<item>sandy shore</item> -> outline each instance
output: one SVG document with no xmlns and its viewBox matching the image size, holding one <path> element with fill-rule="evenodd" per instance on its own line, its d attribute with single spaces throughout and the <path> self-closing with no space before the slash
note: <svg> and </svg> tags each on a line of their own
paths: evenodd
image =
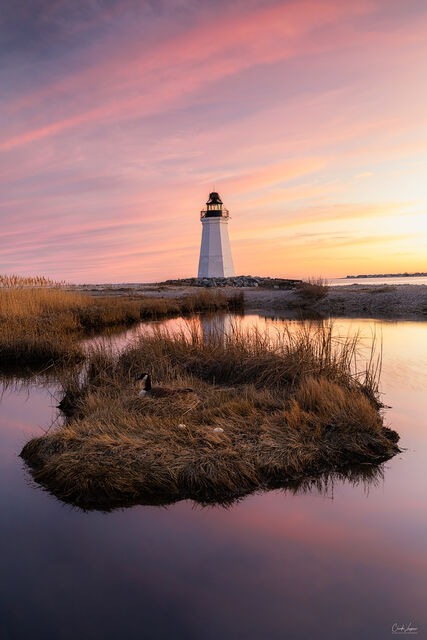
<svg viewBox="0 0 427 640">
<path fill-rule="evenodd" d="M 370 285 L 350 284 L 343 286 L 331 286 L 323 299 L 309 301 L 302 299 L 296 290 L 283 290 L 259 288 L 224 288 L 223 291 L 234 292 L 243 291 L 246 309 L 279 311 L 285 315 L 296 317 L 304 313 L 328 317 L 364 317 L 398 319 L 427 319 L 427 285 Z M 160 286 L 135 283 L 131 285 L 100 285 L 79 287 L 79 289 L 95 295 L 134 296 L 146 295 L 164 297 L 178 297 L 197 291 L 195 287 Z"/>
<path fill-rule="evenodd" d="M 368 286 L 356 284 L 352 285 L 331 287 L 324 299 L 311 302 L 302 301 L 296 291 L 245 291 L 246 306 L 255 309 L 264 308 L 296 310 L 303 308 L 327 316 L 335 316 L 385 318 L 427 319 L 427 285 L 390 285 Z"/>
</svg>

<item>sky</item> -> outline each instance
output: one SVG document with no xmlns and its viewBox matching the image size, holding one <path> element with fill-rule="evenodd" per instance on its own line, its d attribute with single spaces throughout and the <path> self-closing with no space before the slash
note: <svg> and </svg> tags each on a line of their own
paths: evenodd
<svg viewBox="0 0 427 640">
<path fill-rule="evenodd" d="M 229 230 L 236 273 L 280 277 L 340 277 L 348 274 L 427 271 L 427 2 L 423 0 L 142 0 L 2 0 L 0 10 L 0 273 L 37 274 L 71 282 L 146 282 L 197 275 L 201 233 L 199 214 L 211 190 L 218 190 L 231 215 Z"/>
</svg>

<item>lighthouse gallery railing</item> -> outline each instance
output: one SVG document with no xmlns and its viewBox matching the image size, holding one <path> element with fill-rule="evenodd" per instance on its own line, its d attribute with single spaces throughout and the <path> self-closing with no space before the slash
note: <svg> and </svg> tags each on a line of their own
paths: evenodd
<svg viewBox="0 0 427 640">
<path fill-rule="evenodd" d="M 200 211 L 200 218 L 202 219 L 207 217 L 208 218 L 217 218 L 215 217 L 229 219 L 230 217 L 229 212 L 227 209 L 223 208 L 222 210 L 209 210 L 205 209 Z M 217 214 L 219 213 L 220 215 Z"/>
</svg>

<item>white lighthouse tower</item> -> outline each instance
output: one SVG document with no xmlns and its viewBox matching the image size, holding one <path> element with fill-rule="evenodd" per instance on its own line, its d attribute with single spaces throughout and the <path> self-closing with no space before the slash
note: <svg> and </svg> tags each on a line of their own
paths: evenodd
<svg viewBox="0 0 427 640">
<path fill-rule="evenodd" d="M 225 277 L 232 277 L 235 275 L 228 232 L 228 222 L 230 218 L 228 210 L 224 208 L 221 198 L 217 192 L 213 192 L 209 194 L 209 199 L 206 204 L 206 209 L 201 211 L 202 235 L 198 274 L 198 278 Z"/>
</svg>

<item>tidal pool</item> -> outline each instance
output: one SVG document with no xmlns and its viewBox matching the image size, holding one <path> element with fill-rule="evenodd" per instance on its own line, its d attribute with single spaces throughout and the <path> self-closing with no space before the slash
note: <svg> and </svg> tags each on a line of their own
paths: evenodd
<svg viewBox="0 0 427 640">
<path fill-rule="evenodd" d="M 359 330 L 368 340 L 373 331 L 383 339 L 383 368 L 381 382 L 384 403 L 393 407 L 387 411 L 387 423 L 400 433 L 403 452 L 384 465 L 383 477 L 373 484 L 359 484 L 337 481 L 324 492 L 295 495 L 279 491 L 253 495 L 229 508 L 201 508 L 185 501 L 166 508 L 140 506 L 107 514 L 81 511 L 62 504 L 33 484 L 18 454 L 27 440 L 49 428 L 56 416 L 55 388 L 35 383 L 25 388 L 4 384 L 0 407 L 0 501 L 2 557 L 0 589 L 0 638 L 5 640 L 36 639 L 216 639 L 380 639 L 393 637 L 393 625 L 418 628 L 417 638 L 427 637 L 427 482 L 427 323 L 337 319 L 334 327 L 337 335 Z M 205 331 L 230 328 L 236 320 L 231 315 L 197 320 Z M 280 327 L 284 320 L 248 315 L 237 320 L 241 326 Z M 117 349 L 140 331 L 151 330 L 144 325 L 115 338 Z M 183 319 L 163 322 L 172 331 L 188 326 Z"/>
</svg>

